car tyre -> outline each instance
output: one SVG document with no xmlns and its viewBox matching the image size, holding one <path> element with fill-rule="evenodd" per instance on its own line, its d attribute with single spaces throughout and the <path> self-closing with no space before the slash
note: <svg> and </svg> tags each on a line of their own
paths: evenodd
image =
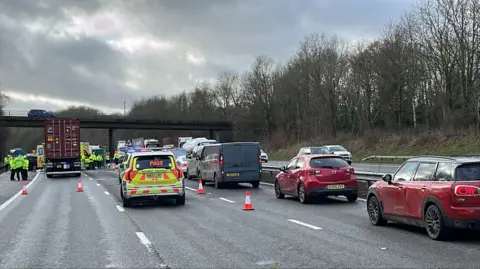
<svg viewBox="0 0 480 269">
<path fill-rule="evenodd" d="M 353 194 L 351 195 L 347 195 L 346 197 L 348 201 L 348 202 L 352 203 L 357 201 L 358 197 L 358 196 L 357 194 Z"/>
<path fill-rule="evenodd" d="M 215 189 L 219 189 L 221 188 L 221 184 L 222 183 L 218 182 L 216 174 L 214 174 L 214 180 L 213 178 L 214 184 Z"/>
<path fill-rule="evenodd" d="M 309 198 L 307 194 L 306 195 L 305 187 L 303 183 L 300 183 L 298 187 L 298 196 L 300 203 L 305 204 L 307 204 L 309 202 Z"/>
<path fill-rule="evenodd" d="M 253 181 L 255 182 L 251 182 L 253 188 L 259 188 L 260 184 L 260 181 Z"/>
<path fill-rule="evenodd" d="M 52 178 L 52 175 L 48 175 L 47 173 L 47 178 Z"/>
<path fill-rule="evenodd" d="M 185 195 L 184 193 L 182 196 L 176 197 L 176 204 L 179 205 L 185 205 L 186 200 Z"/>
<path fill-rule="evenodd" d="M 285 194 L 281 193 L 280 185 L 278 181 L 276 180 L 274 185 L 275 187 L 275 194 L 277 199 L 283 199 L 285 198 Z"/>
<path fill-rule="evenodd" d="M 387 220 L 383 219 L 381 210 L 380 205 L 378 199 L 374 196 L 372 194 L 372 196 L 368 198 L 367 205 L 367 210 L 369 217 L 371 223 L 375 226 L 383 226 L 387 224 Z"/>
<path fill-rule="evenodd" d="M 448 237 L 449 233 L 448 227 L 446 227 L 443 216 L 440 210 L 437 206 L 432 204 L 427 209 L 424 216 L 425 227 L 430 238 L 434 240 L 440 241 L 444 240 Z"/>
</svg>

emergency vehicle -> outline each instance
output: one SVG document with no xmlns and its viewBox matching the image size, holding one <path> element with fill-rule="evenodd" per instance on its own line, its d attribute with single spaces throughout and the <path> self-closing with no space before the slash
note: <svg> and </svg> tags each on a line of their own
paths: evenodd
<svg viewBox="0 0 480 269">
<path fill-rule="evenodd" d="M 185 205 L 185 188 L 182 170 L 177 166 L 174 155 L 170 152 L 162 151 L 152 151 L 141 148 L 140 152 L 135 151 L 128 154 L 127 161 L 121 165 L 123 170 L 121 174 L 121 186 L 120 193 L 124 207 L 132 207 L 132 199 L 139 200 L 156 200 L 160 197 L 170 197 L 176 200 L 177 205 Z"/>
</svg>

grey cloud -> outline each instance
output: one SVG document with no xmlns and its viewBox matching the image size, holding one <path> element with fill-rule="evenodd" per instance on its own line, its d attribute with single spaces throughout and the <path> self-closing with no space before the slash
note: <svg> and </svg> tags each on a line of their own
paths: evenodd
<svg viewBox="0 0 480 269">
<path fill-rule="evenodd" d="M 64 11 L 68 10 L 86 14 L 102 10 L 121 10 L 127 13 L 127 22 L 136 26 L 139 31 L 150 33 L 161 40 L 170 41 L 178 45 L 173 51 L 157 54 L 128 56 L 112 49 L 101 40 L 89 38 L 53 41 L 44 36 L 33 34 L 21 29 L 7 29 L 0 24 L 0 80 L 5 87 L 27 92 L 98 105 L 118 107 L 125 100 L 133 100 L 153 94 L 170 94 L 192 88 L 196 83 L 188 78 L 190 73 L 196 78 L 209 78 L 226 69 L 246 69 L 257 55 L 266 54 L 280 61 L 288 59 L 305 36 L 313 32 L 367 34 L 379 34 L 383 26 L 389 19 L 400 16 L 413 0 L 400 1 L 372 0 L 179 0 L 42 0 L 36 1 L 26 0 L 0 1 L 0 15 L 16 18 L 21 22 L 40 19 L 59 22 L 67 20 Z M 143 74 L 147 80 L 140 91 L 131 90 L 124 85 L 128 69 L 133 69 Z M 193 66 L 180 59 L 190 49 L 196 49 L 207 58 L 206 66 Z M 88 79 L 73 72 L 72 66 L 82 66 L 97 77 Z M 304 18 L 313 21 L 309 26 L 301 25 Z M 37 65 L 29 65 L 32 59 Z"/>
</svg>

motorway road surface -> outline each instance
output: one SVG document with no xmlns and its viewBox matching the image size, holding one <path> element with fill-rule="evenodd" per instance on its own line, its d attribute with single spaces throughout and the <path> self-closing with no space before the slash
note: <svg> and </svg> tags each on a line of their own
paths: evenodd
<svg viewBox="0 0 480 269">
<path fill-rule="evenodd" d="M 364 163 L 352 163 L 352 166 L 358 171 L 377 173 L 393 173 L 397 170 L 400 165 L 392 164 L 386 164 Z M 288 163 L 288 161 L 278 161 L 272 160 L 267 163 L 264 163 L 265 166 L 286 166 Z"/>
<path fill-rule="evenodd" d="M 161 267 L 165 265 L 172 268 L 271 268 L 276 262 L 279 268 L 441 268 L 476 267 L 480 262 L 480 235 L 468 233 L 459 233 L 453 242 L 438 242 L 430 240 L 423 229 L 391 224 L 386 227 L 374 227 L 369 223 L 364 202 L 360 201 L 352 204 L 341 198 L 324 201 L 304 206 L 294 199 L 276 200 L 272 186 L 262 185 L 257 189 L 241 185 L 226 189 L 214 189 L 211 185 L 205 186 L 206 194 L 202 196 L 196 194 L 197 181 L 187 181 L 187 201 L 185 206 L 177 206 L 171 201 L 125 209 L 121 207 L 118 180 L 115 171 L 99 170 L 89 171 L 82 177 L 85 191 L 80 193 L 76 192 L 77 178 L 47 178 L 40 173 L 29 187 L 28 196 L 18 196 L 0 207 L 0 252 L 0 268 L 22 267 L 65 268 Z M 246 190 L 251 191 L 254 211 L 242 211 Z M 1 180 L 0 187 L 17 183 Z"/>
</svg>

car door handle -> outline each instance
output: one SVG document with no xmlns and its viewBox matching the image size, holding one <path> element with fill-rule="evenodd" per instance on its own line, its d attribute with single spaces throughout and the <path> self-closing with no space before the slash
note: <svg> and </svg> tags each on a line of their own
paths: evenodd
<svg viewBox="0 0 480 269">
<path fill-rule="evenodd" d="M 424 191 L 428 188 L 425 186 L 423 186 L 421 187 L 422 191 Z"/>
<path fill-rule="evenodd" d="M 406 187 L 403 186 L 398 186 L 398 189 L 402 189 Z"/>
</svg>

